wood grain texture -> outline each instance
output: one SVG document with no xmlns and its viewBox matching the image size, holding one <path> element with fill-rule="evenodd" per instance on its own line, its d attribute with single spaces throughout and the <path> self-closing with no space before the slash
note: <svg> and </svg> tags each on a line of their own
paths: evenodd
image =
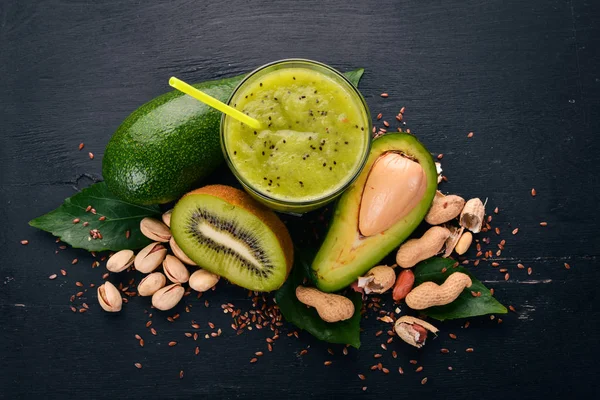
<svg viewBox="0 0 600 400">
<path fill-rule="evenodd" d="M 404 396 L 424 398 L 535 398 L 598 397 L 597 365 L 600 317 L 596 309 L 600 239 L 595 218 L 599 183 L 594 166 L 600 147 L 599 3 L 591 0 L 467 1 L 452 4 L 442 1 L 318 1 L 268 0 L 218 2 L 183 0 L 164 2 L 65 0 L 32 1 L 10 0 L 0 2 L 0 241 L 0 398 L 113 398 L 119 396 L 152 399 L 210 396 L 214 398 L 384 398 Z M 472 269 L 479 279 L 495 289 L 498 299 L 517 308 L 499 325 L 488 318 L 473 319 L 467 330 L 458 321 L 437 324 L 443 333 L 419 351 L 395 342 L 389 346 L 400 354 L 394 360 L 387 351 L 381 360 L 391 371 L 389 376 L 368 371 L 384 339 L 373 336 L 384 325 L 371 318 L 364 321 L 363 348 L 344 357 L 339 346 L 328 346 L 301 332 L 299 339 L 284 337 L 257 364 L 248 364 L 254 351 L 265 351 L 267 332 L 255 330 L 238 337 L 230 332 L 230 319 L 219 306 L 227 301 L 245 309 L 252 307 L 244 292 L 225 283 L 206 295 L 211 307 L 191 298 L 192 311 L 175 324 L 156 314 L 152 320 L 159 334 L 153 337 L 144 326 L 149 303 L 135 298 L 120 315 L 105 315 L 96 304 L 94 289 L 82 295 L 93 310 L 85 314 L 73 314 L 68 307 L 76 282 L 99 283 L 105 267 L 91 269 L 92 256 L 77 250 L 59 251 L 51 236 L 27 227 L 27 221 L 58 206 L 63 199 L 100 177 L 103 148 L 122 120 L 139 105 L 168 90 L 167 78 L 174 74 L 190 82 L 241 74 L 269 61 L 289 57 L 305 57 L 323 61 L 339 69 L 367 68 L 360 87 L 374 115 L 381 111 L 390 123 L 401 106 L 406 106 L 406 124 L 434 154 L 443 153 L 444 191 L 488 199 L 488 209 L 501 208 L 493 222 L 503 230 L 500 236 L 491 235 L 493 245 L 503 238 L 508 242 L 499 262 L 512 270 L 509 282 L 487 264 Z M 199 339 L 200 355 L 193 356 L 194 344 L 184 336 L 193 319 L 202 324 L 201 334 L 208 332 L 207 320 L 223 328 L 226 334 L 213 340 Z M 64 267 L 69 275 L 52 281 L 46 278 Z M 518 261 L 534 269 L 531 276 L 515 268 Z M 224 170 L 210 179 L 216 182 L 232 179 Z M 424 371 L 416 374 L 408 359 L 417 359 Z M 133 336 L 138 332 L 147 342 L 142 350 Z M 309 354 L 300 358 L 298 352 L 309 345 Z M 171 339 L 180 342 L 175 348 L 166 346 Z M 439 354 L 441 347 L 450 348 L 450 355 Z M 456 342 L 447 337 L 451 331 L 459 336 Z M 365 383 L 357 378 L 357 373 L 368 375 Z M 396 370 L 400 365 L 407 372 L 401 377 Z M 30 239 L 28 247 L 19 244 L 20 239 Z M 519 226 L 516 237 L 508 233 Z"/>
</svg>

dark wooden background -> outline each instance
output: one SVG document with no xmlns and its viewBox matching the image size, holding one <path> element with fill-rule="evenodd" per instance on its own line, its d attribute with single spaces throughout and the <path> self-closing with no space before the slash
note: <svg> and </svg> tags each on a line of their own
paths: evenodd
<svg viewBox="0 0 600 400">
<path fill-rule="evenodd" d="M 599 299 L 598 169 L 600 102 L 600 8 L 596 0 L 380 1 L 201 1 L 51 0 L 47 1 L 1 0 L 0 13 L 0 398 L 189 398 L 208 395 L 212 398 L 447 398 L 598 398 Z M 371 319 L 363 323 L 362 348 L 343 357 L 340 347 L 317 342 L 307 334 L 279 340 L 273 352 L 250 365 L 253 352 L 266 349 L 266 332 L 256 331 L 234 336 L 219 306 L 224 301 L 249 309 L 244 291 L 223 283 L 208 296 L 211 308 L 189 297 L 193 309 L 174 324 L 157 314 L 153 319 L 159 336 L 152 336 L 144 326 L 148 301 L 134 298 L 118 316 L 101 312 L 92 289 L 81 298 L 92 306 L 87 314 L 72 314 L 68 297 L 79 290 L 74 282 L 99 283 L 105 267 L 91 269 L 92 257 L 80 250 L 59 251 L 51 236 L 27 226 L 27 221 L 58 206 L 62 200 L 100 177 L 103 148 L 122 120 L 141 104 L 168 90 L 167 80 L 172 74 L 192 82 L 244 73 L 266 62 L 289 57 L 304 57 L 319 60 L 340 69 L 367 68 L 361 87 L 374 116 L 381 111 L 388 121 L 405 105 L 407 125 L 434 154 L 444 153 L 445 191 L 488 199 L 488 209 L 501 208 L 494 220 L 507 244 L 499 262 L 511 271 L 509 282 L 484 262 L 472 271 L 496 291 L 497 299 L 516 308 L 500 325 L 486 317 L 472 320 L 469 329 L 461 329 L 461 322 L 440 322 L 441 335 L 419 351 L 395 341 L 382 359 L 390 374 L 369 371 L 382 340 L 373 334 L 383 325 Z M 193 356 L 194 344 L 183 336 L 192 319 L 199 321 L 205 334 L 210 320 L 226 331 L 221 338 L 199 341 L 200 355 Z M 64 267 L 69 275 L 52 281 L 47 277 Z M 518 261 L 534 269 L 531 276 L 515 268 Z M 416 373 L 408 360 L 416 358 L 425 371 Z M 146 346 L 140 349 L 134 336 L 137 332 L 145 338 Z M 301 358 L 297 353 L 309 345 L 309 353 Z M 166 346 L 171 339 L 180 341 L 177 347 Z M 397 360 L 389 356 L 392 349 L 400 353 Z M 356 378 L 359 372 L 367 376 L 365 383 Z M 439 354 L 442 347 L 450 348 L 451 354 Z M 448 338 L 450 331 L 458 335 L 456 342 Z"/>
</svg>

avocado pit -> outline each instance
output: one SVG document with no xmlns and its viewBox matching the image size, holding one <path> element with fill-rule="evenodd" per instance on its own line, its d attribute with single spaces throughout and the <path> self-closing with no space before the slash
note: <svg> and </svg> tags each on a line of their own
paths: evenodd
<svg viewBox="0 0 600 400">
<path fill-rule="evenodd" d="M 420 164 L 403 154 L 395 152 L 388 152 L 381 155 L 375 162 L 370 171 L 363 191 L 359 214 L 359 230 L 362 235 L 367 237 L 379 234 L 390 228 L 407 215 L 417 206 L 424 196 L 427 186 L 427 180 L 425 172 Z"/>
</svg>

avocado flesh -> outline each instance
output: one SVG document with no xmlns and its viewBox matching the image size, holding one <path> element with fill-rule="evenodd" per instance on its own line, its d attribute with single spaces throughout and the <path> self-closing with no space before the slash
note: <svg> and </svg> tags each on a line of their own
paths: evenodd
<svg viewBox="0 0 600 400">
<path fill-rule="evenodd" d="M 435 165 L 431 155 L 414 137 L 408 134 L 399 133 L 385 135 L 373 141 L 369 157 L 361 174 L 353 184 L 340 198 L 336 205 L 328 233 L 312 264 L 312 271 L 318 288 L 327 292 L 337 291 L 349 285 L 375 265 L 408 237 L 424 218 L 431 205 L 437 189 L 437 175 Z M 358 228 L 359 214 L 364 187 L 372 167 L 377 159 L 387 152 L 397 152 L 407 156 L 420 164 L 424 171 L 427 179 L 426 189 L 422 199 L 414 208 L 393 225 L 381 233 L 366 237 L 361 235 Z"/>
</svg>

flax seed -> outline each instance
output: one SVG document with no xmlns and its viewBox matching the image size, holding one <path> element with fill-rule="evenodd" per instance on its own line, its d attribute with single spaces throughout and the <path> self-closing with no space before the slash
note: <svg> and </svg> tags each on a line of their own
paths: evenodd
<svg viewBox="0 0 600 400">
<path fill-rule="evenodd" d="M 426 376 L 425 379 L 424 377 L 421 381 L 421 384 L 424 385 L 427 383 L 428 379 Z"/>
<path fill-rule="evenodd" d="M 502 273 L 506 273 L 508 270 L 505 268 L 500 268 L 502 269 L 497 270 Z"/>
<path fill-rule="evenodd" d="M 376 118 L 378 119 L 376 120 L 380 120 L 382 117 L 382 113 L 379 113 Z"/>
<path fill-rule="evenodd" d="M 347 347 L 344 347 L 342 351 L 342 352 L 344 356 L 348 355 L 348 352 Z"/>
<path fill-rule="evenodd" d="M 399 366 L 398 371 L 400 375 L 403 375 L 404 373 L 404 371 L 401 366 L 400 368 Z"/>
<path fill-rule="evenodd" d="M 105 216 L 102 216 L 98 218 L 99 221 L 103 221 L 107 219 L 106 218 Z"/>
<path fill-rule="evenodd" d="M 259 360 L 255 357 L 250 359 L 250 363 L 255 363 Z"/>
<path fill-rule="evenodd" d="M 381 93 L 380 97 L 381 96 L 383 98 L 388 98 L 389 96 L 389 94 L 387 93 Z"/>
<path fill-rule="evenodd" d="M 89 152 L 88 155 L 91 160 L 95 159 L 94 158 L 94 154 L 91 152 Z"/>
<path fill-rule="evenodd" d="M 469 353 L 475 352 L 474 351 L 474 349 L 472 348 L 467 348 L 465 351 Z"/>
<path fill-rule="evenodd" d="M 326 366 L 328 366 L 332 364 L 332 361 L 325 361 L 324 364 Z"/>
<path fill-rule="evenodd" d="M 358 374 L 359 379 L 363 381 L 367 378 L 362 374 Z"/>
<path fill-rule="evenodd" d="M 196 354 L 194 355 L 198 355 L 200 351 L 199 347 L 196 347 L 194 353 Z"/>
<path fill-rule="evenodd" d="M 451 333 L 449 335 L 450 338 L 455 340 L 456 338 L 457 340 L 457 336 L 455 334 Z"/>
<path fill-rule="evenodd" d="M 78 150 L 81 151 L 84 147 L 85 146 L 83 142 L 81 142 L 78 147 Z"/>
<path fill-rule="evenodd" d="M 25 245 L 29 244 L 29 241 L 28 240 L 22 240 L 19 242 L 23 245 Z"/>
<path fill-rule="evenodd" d="M 141 369 L 142 368 L 142 364 L 140 363 L 135 363 L 134 365 L 137 369 Z"/>
<path fill-rule="evenodd" d="M 49 276 L 48 279 L 53 280 L 57 278 L 57 274 L 53 274 Z"/>
<path fill-rule="evenodd" d="M 267 344 L 268 351 L 271 352 L 272 352 L 273 348 L 271 344 Z"/>
<path fill-rule="evenodd" d="M 63 269 L 61 269 L 60 272 L 62 276 L 66 276 L 67 275 L 67 271 Z"/>
<path fill-rule="evenodd" d="M 492 288 L 488 289 L 490 290 L 490 295 L 493 296 L 494 294 L 494 289 Z"/>
<path fill-rule="evenodd" d="M 507 281 L 508 281 L 510 277 L 509 273 L 506 273 L 504 277 L 504 280 Z"/>
<path fill-rule="evenodd" d="M 387 121 L 383 121 L 383 123 L 386 128 L 390 126 L 390 125 Z"/>
<path fill-rule="evenodd" d="M 516 312 L 516 310 L 514 306 L 510 305 L 509 306 L 509 310 L 513 312 Z"/>
<path fill-rule="evenodd" d="M 397 353 L 394 349 L 392 352 L 392 356 L 395 360 L 397 357 Z"/>
<path fill-rule="evenodd" d="M 422 366 L 418 366 L 420 367 L 416 368 L 415 372 L 421 372 L 424 368 Z"/>
<path fill-rule="evenodd" d="M 534 188 L 532 188 L 531 191 L 531 196 L 534 197 L 537 195 L 536 189 Z"/>
<path fill-rule="evenodd" d="M 472 138 L 474 135 L 474 133 L 473 132 L 469 132 L 467 136 L 468 138 Z"/>
<path fill-rule="evenodd" d="M 382 368 L 382 372 L 385 374 L 389 374 L 389 369 L 385 368 Z"/>
<path fill-rule="evenodd" d="M 540 222 L 539 225 L 543 227 L 545 227 L 549 224 L 546 222 Z"/>
<path fill-rule="evenodd" d="M 376 353 L 373 357 L 377 359 L 382 357 L 382 354 Z"/>
<path fill-rule="evenodd" d="M 439 351 L 443 354 L 448 354 L 449 352 L 449 350 L 445 348 L 443 348 Z"/>
<path fill-rule="evenodd" d="M 263 352 L 259 351 L 254 353 L 256 354 L 254 355 L 261 357 L 259 356 L 263 356 Z"/>
<path fill-rule="evenodd" d="M 396 117 L 395 117 L 398 122 L 402 122 L 403 118 L 403 115 L 401 114 L 397 114 Z"/>
<path fill-rule="evenodd" d="M 566 263 L 564 263 L 564 265 L 565 269 L 569 270 L 571 268 L 570 264 Z"/>
<path fill-rule="evenodd" d="M 527 270 L 527 274 L 530 275 L 532 275 L 532 269 L 530 266 Z"/>
<path fill-rule="evenodd" d="M 145 342 L 143 341 L 145 340 L 141 339 L 139 341 L 139 345 L 142 347 L 144 347 Z"/>
<path fill-rule="evenodd" d="M 408 361 L 411 363 L 409 364 L 415 365 L 417 364 L 417 360 L 412 359 Z"/>
<path fill-rule="evenodd" d="M 381 329 L 379 332 L 378 330 L 375 334 L 376 337 L 379 337 L 383 332 Z"/>
<path fill-rule="evenodd" d="M 378 369 L 377 365 L 372 365 L 370 368 L 371 371 L 374 371 Z"/>
<path fill-rule="evenodd" d="M 157 332 L 155 328 L 150 328 L 151 333 L 156 336 L 157 334 Z"/>
<path fill-rule="evenodd" d="M 184 375 L 184 371 L 182 370 L 180 370 L 179 374 L 179 378 L 182 379 L 183 379 Z"/>
</svg>

